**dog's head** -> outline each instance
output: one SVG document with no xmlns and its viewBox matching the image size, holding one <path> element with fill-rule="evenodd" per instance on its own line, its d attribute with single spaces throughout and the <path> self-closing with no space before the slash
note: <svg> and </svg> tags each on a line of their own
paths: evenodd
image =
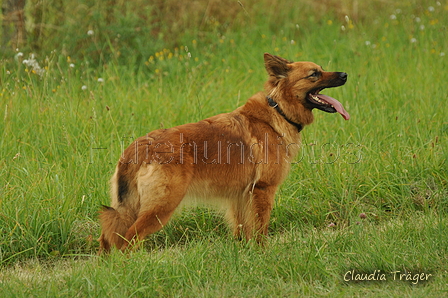
<svg viewBox="0 0 448 298">
<path fill-rule="evenodd" d="M 289 61 L 280 57 L 265 53 L 264 57 L 266 69 L 270 77 L 266 85 L 268 95 L 275 98 L 282 103 L 282 109 L 290 110 L 289 114 L 294 114 L 293 108 L 296 114 L 302 110 L 302 115 L 297 115 L 293 118 L 312 118 L 311 110 L 316 108 L 329 113 L 339 112 L 347 121 L 350 117 L 340 102 L 329 96 L 320 93 L 323 89 L 340 86 L 345 84 L 347 80 L 347 74 L 343 72 L 328 72 L 323 70 L 321 66 L 311 62 L 295 62 Z M 295 119 L 298 121 L 311 122 L 304 119 Z M 309 115 L 306 115 L 308 110 Z"/>
</svg>

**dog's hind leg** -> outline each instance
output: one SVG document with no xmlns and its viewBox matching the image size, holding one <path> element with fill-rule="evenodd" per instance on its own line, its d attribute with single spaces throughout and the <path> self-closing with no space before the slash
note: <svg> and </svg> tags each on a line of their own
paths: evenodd
<svg viewBox="0 0 448 298">
<path fill-rule="evenodd" d="M 185 196 L 192 174 L 180 166 L 172 165 L 149 165 L 140 171 L 137 184 L 140 201 L 140 210 L 136 220 L 133 224 L 127 231 L 125 235 L 125 242 L 121 248 L 124 252 L 128 247 L 134 248 L 142 240 L 147 236 L 160 230 L 166 225 L 177 207 Z"/>
</svg>

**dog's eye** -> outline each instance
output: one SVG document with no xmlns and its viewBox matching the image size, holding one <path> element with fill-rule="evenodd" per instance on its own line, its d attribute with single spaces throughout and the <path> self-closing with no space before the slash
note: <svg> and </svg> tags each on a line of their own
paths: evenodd
<svg viewBox="0 0 448 298">
<path fill-rule="evenodd" d="M 313 72 L 310 76 L 310 77 L 315 78 L 319 77 L 320 73 L 316 71 L 317 72 Z"/>
</svg>

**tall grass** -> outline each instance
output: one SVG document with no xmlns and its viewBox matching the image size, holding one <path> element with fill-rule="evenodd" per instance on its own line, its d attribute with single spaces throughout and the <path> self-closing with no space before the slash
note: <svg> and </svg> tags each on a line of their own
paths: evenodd
<svg viewBox="0 0 448 298">
<path fill-rule="evenodd" d="M 2 268 L 0 287 L 6 296 L 74 295 L 89 296 L 108 295 L 213 296 L 304 295 L 326 295 L 331 292 L 358 296 L 354 283 L 345 283 L 341 278 L 347 270 L 391 272 L 395 270 L 432 273 L 435 277 L 422 287 L 401 283 L 360 283 L 369 293 L 421 295 L 430 289 L 439 296 L 446 285 L 448 180 L 448 133 L 446 80 L 446 4 L 392 3 L 375 2 L 381 9 L 374 12 L 342 2 L 328 1 L 326 6 L 273 2 L 273 7 L 263 2 L 249 3 L 198 1 L 193 5 L 210 5 L 202 15 L 195 9 L 191 19 L 184 15 L 190 9 L 179 2 L 174 18 L 177 23 L 170 27 L 166 18 L 169 2 L 156 2 L 135 12 L 139 1 L 117 3 L 106 12 L 99 4 L 81 4 L 64 10 L 67 21 L 62 28 L 83 14 L 88 21 L 72 28 L 74 41 L 55 33 L 62 41 L 63 48 L 53 49 L 42 39 L 40 50 L 22 49 L 2 58 L 0 68 L 0 182 L 0 261 Z M 124 257 L 117 253 L 107 258 L 94 258 L 99 232 L 97 212 L 101 204 L 108 204 L 108 182 L 122 149 L 150 130 L 196 121 L 215 114 L 230 111 L 243 104 L 248 97 L 262 89 L 266 76 L 261 58 L 265 51 L 293 60 L 311 60 L 328 69 L 348 72 L 350 78 L 345 86 L 324 91 L 342 102 L 353 118 L 346 122 L 341 117 L 317 111 L 315 123 L 304 130 L 302 150 L 288 178 L 277 195 L 267 247 L 260 248 L 235 242 L 230 236 L 220 216 L 207 209 L 193 209 L 176 216 L 172 223 L 148 239 L 146 249 Z M 277 9 L 266 15 L 266 6 Z M 123 39 L 116 40 L 117 31 L 122 32 Z"/>
</svg>

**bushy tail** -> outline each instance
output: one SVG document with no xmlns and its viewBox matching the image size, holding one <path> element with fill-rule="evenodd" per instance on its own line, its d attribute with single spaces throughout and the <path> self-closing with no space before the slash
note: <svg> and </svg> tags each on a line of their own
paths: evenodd
<svg viewBox="0 0 448 298">
<path fill-rule="evenodd" d="M 117 210 L 111 207 L 104 206 L 99 215 L 102 231 L 102 233 L 99 239 L 100 245 L 100 249 L 99 253 L 103 252 L 109 252 L 112 247 L 114 246 L 119 249 L 121 248 L 126 241 L 124 237 L 126 233 L 131 226 L 135 220 L 129 216 L 122 214 Z"/>
</svg>

